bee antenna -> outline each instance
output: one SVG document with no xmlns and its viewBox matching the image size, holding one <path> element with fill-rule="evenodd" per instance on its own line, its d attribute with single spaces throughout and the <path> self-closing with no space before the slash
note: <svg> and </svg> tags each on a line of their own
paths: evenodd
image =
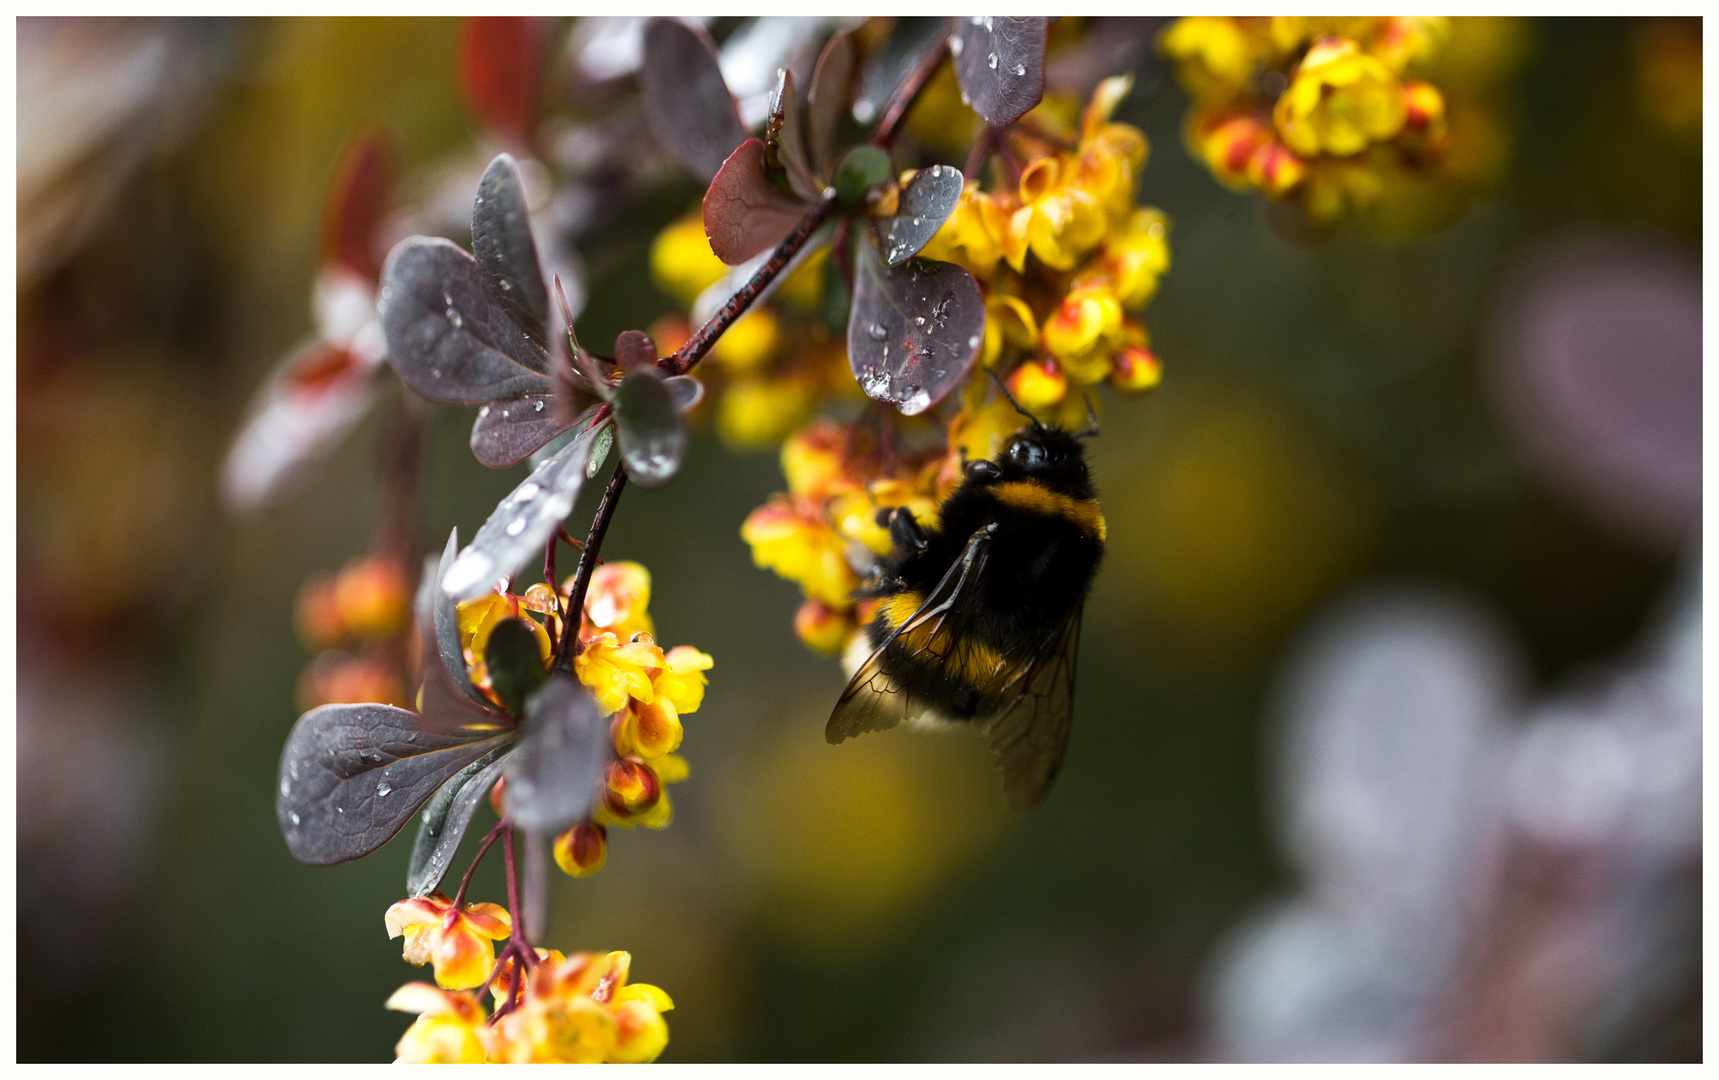
<svg viewBox="0 0 1719 1080">
<path fill-rule="evenodd" d="M 1077 433 L 1074 437 L 1083 439 L 1097 436 L 1099 432 L 1099 421 L 1095 403 L 1091 395 L 1083 389 L 1082 394 L 1087 406 L 1088 416 L 1088 425 L 1086 429 Z"/>
<path fill-rule="evenodd" d="M 992 378 L 1001 394 L 1017 412 L 1031 420 L 1035 426 L 1041 428 L 1045 426 L 1037 417 L 1020 406 L 1007 389 L 1001 377 L 994 368 L 986 368 L 987 372 Z"/>
</svg>

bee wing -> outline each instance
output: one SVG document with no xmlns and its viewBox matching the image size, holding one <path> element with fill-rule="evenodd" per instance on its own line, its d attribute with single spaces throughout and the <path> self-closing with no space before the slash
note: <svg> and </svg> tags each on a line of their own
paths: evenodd
<svg viewBox="0 0 1719 1080">
<path fill-rule="evenodd" d="M 992 530 L 988 527 L 973 533 L 960 558 L 948 569 L 917 610 L 885 639 L 856 671 L 836 705 L 826 726 L 826 740 L 833 745 L 861 733 L 892 728 L 927 704 L 899 685 L 883 667 L 884 652 L 898 636 L 924 629 L 925 651 L 934 656 L 960 637 L 953 623 L 965 608 L 964 597 L 978 580 L 990 549 Z"/>
<path fill-rule="evenodd" d="M 1078 608 L 1064 625 L 1053 630 L 1020 681 L 1020 690 L 1000 710 L 979 722 L 980 729 L 988 736 L 1004 778 L 1004 792 L 1012 810 L 1030 810 L 1040 803 L 1059 770 L 1065 754 L 1070 727 L 1081 612 Z"/>
</svg>

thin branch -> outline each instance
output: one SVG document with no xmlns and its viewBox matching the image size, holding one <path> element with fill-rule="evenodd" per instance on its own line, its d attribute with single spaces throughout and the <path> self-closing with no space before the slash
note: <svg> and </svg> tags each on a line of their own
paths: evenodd
<svg viewBox="0 0 1719 1080">
<path fill-rule="evenodd" d="M 489 849 L 500 836 L 506 825 L 505 819 L 496 824 L 485 837 L 461 881 L 453 901 L 454 910 L 459 910 L 465 898 L 469 884 L 479 865 Z"/>
<path fill-rule="evenodd" d="M 627 479 L 624 463 L 618 462 L 593 519 L 591 530 L 584 545 L 568 600 L 566 618 L 556 668 L 569 671 L 583 616 L 584 602 L 604 537 Z"/>
<path fill-rule="evenodd" d="M 926 55 L 920 63 L 898 87 L 887 110 L 869 140 L 872 145 L 882 148 L 890 147 L 898 128 L 909 108 L 941 63 L 947 50 L 949 35 L 946 28 L 943 36 L 929 46 Z"/>
</svg>

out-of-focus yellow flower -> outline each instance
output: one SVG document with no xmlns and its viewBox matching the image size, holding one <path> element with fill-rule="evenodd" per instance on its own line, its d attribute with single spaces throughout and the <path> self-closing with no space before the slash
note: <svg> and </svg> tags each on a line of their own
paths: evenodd
<svg viewBox="0 0 1719 1080">
<path fill-rule="evenodd" d="M 1162 370 L 1160 362 L 1151 350 L 1143 346 L 1129 345 L 1118 352 L 1110 377 L 1111 386 L 1124 393 L 1141 393 L 1156 388 L 1162 380 Z"/>
<path fill-rule="evenodd" d="M 351 561 L 336 575 L 316 575 L 306 582 L 299 595 L 296 614 L 301 638 L 309 648 L 320 649 L 350 641 L 386 639 L 399 633 L 410 623 L 410 584 L 398 562 L 382 556 L 366 556 Z"/>
<path fill-rule="evenodd" d="M 1068 381 L 1061 369 L 1052 362 L 1028 361 L 1020 365 L 1006 380 L 1010 393 L 1025 410 L 1036 413 L 1059 404 L 1067 393 Z"/>
<path fill-rule="evenodd" d="M 299 708 L 306 711 L 324 704 L 361 703 L 382 703 L 404 707 L 409 699 L 397 669 L 384 655 L 353 656 L 340 650 L 328 650 L 317 655 L 301 673 L 297 688 Z"/>
<path fill-rule="evenodd" d="M 720 279 L 729 269 L 714 253 L 705 234 L 701 211 L 695 211 L 669 225 L 655 239 L 649 254 L 653 280 L 664 291 L 689 306 L 701 292 Z"/>
<path fill-rule="evenodd" d="M 932 77 L 909 109 L 905 119 L 905 126 L 922 145 L 949 155 L 962 155 L 983 129 L 983 122 L 965 102 L 952 65 L 942 65 Z"/>
<path fill-rule="evenodd" d="M 1192 153 L 1203 161 L 1219 181 L 1232 188 L 1245 189 L 1248 185 L 1247 168 L 1257 150 L 1274 140 L 1269 124 L 1252 113 L 1233 114 L 1223 110 L 1196 109 L 1190 114 L 1187 132 L 1187 142 Z"/>
<path fill-rule="evenodd" d="M 386 1001 L 387 1009 L 420 1014 L 418 1018 L 406 1031 L 396 1045 L 396 1064 L 481 1064 L 487 1059 L 482 1037 L 485 1033 L 485 1014 L 472 994 L 450 992 L 419 981 L 400 986 Z"/>
<path fill-rule="evenodd" d="M 661 989 L 649 984 L 633 984 L 618 987 L 611 998 L 611 1005 L 617 1029 L 615 1046 L 608 1055 L 608 1060 L 617 1063 L 647 1063 L 655 1060 L 667 1046 L 668 1030 L 661 1013 L 674 1009 L 672 999 Z"/>
<path fill-rule="evenodd" d="M 1451 29 L 1450 20 L 1445 17 L 1398 17 L 1378 18 L 1376 28 L 1368 40 L 1367 51 L 1376 57 L 1392 71 L 1399 74 L 1412 65 L 1423 62 L 1440 50 L 1449 38 Z"/>
<path fill-rule="evenodd" d="M 633 560 L 600 564 L 593 573 L 587 589 L 584 616 L 590 630 L 581 633 L 609 631 L 620 640 L 631 640 L 636 633 L 654 634 L 655 627 L 647 611 L 651 596 L 651 578 L 648 569 Z M 563 585 L 564 591 L 570 592 L 574 578 L 570 576 Z"/>
<path fill-rule="evenodd" d="M 1196 96 L 1211 96 L 1244 88 L 1251 77 L 1258 58 L 1256 42 L 1246 33 L 1241 20 L 1228 17 L 1188 16 L 1179 19 L 1163 32 L 1159 40 L 1159 49 L 1177 64 L 1178 75 L 1190 93 Z"/>
<path fill-rule="evenodd" d="M 613 739 L 617 752 L 624 756 L 631 755 L 648 760 L 659 757 L 678 748 L 685 733 L 677 709 L 671 701 L 660 696 L 650 704 L 631 702 L 629 706 L 616 714 L 613 723 Z"/>
<path fill-rule="evenodd" d="M 512 923 L 506 910 L 492 903 L 467 904 L 456 910 L 451 899 L 438 892 L 419 898 L 408 899 L 392 905 L 385 914 L 385 924 L 390 938 L 404 936 L 403 958 L 416 966 L 431 962 L 437 984 L 447 989 L 465 989 L 483 984 L 494 964 L 493 941 L 509 937 Z"/>
<path fill-rule="evenodd" d="M 925 257 L 955 263 L 967 269 L 982 280 L 988 279 L 1004 253 L 1005 236 L 1008 226 L 1007 216 L 995 197 L 980 190 L 978 180 L 969 180 L 964 187 L 956 207 L 922 252 Z"/>
<path fill-rule="evenodd" d="M 701 705 L 708 680 L 704 673 L 714 667 L 713 657 L 691 646 L 683 645 L 672 648 L 665 654 L 662 669 L 653 679 L 653 691 L 655 696 L 671 703 L 679 714 L 689 714 L 697 711 Z"/>
<path fill-rule="evenodd" d="M 1281 143 L 1273 139 L 1259 145 L 1248 162 L 1246 172 L 1249 182 L 1270 197 L 1281 198 L 1299 185 L 1306 176 L 1306 166 L 1294 153 Z"/>
<path fill-rule="evenodd" d="M 746 377 L 734 379 L 722 394 L 718 408 L 717 425 L 722 438 L 732 445 L 744 447 L 773 445 L 804 423 L 815 402 L 814 388 L 806 379 L 794 377 L 767 380 Z"/>
<path fill-rule="evenodd" d="M 1438 89 L 1428 82 L 1413 80 L 1404 83 L 1405 120 L 1404 127 L 1405 142 L 1418 152 L 1438 147 L 1447 134 L 1446 113 L 1443 96 Z"/>
<path fill-rule="evenodd" d="M 824 521 L 815 504 L 779 497 L 753 511 L 742 525 L 741 536 L 751 546 L 754 563 L 800 585 L 805 595 L 833 606 L 847 606 L 860 578 L 847 563 L 843 538 Z"/>
<path fill-rule="evenodd" d="M 768 364 L 775 356 L 780 346 L 782 335 L 778 319 L 768 307 L 757 306 L 729 327 L 712 348 L 711 355 L 725 370 L 735 374 L 756 372 Z"/>
<path fill-rule="evenodd" d="M 1109 278 L 1118 300 L 1126 309 L 1142 308 L 1155 293 L 1161 276 L 1168 271 L 1170 263 L 1168 218 L 1159 209 L 1137 208 L 1128 218 L 1125 226 L 1113 232 L 1106 243 L 1102 264 L 1103 273 Z"/>
<path fill-rule="evenodd" d="M 986 299 L 986 328 L 980 363 L 988 367 L 994 365 L 1006 344 L 1019 349 L 1032 350 L 1037 348 L 1039 332 L 1036 318 L 1028 305 L 1017 297 L 995 292 Z"/>
<path fill-rule="evenodd" d="M 1323 38 L 1313 43 L 1272 113 L 1279 135 L 1289 148 L 1304 157 L 1323 153 L 1341 157 L 1358 153 L 1372 143 L 1393 139 L 1403 128 L 1405 109 L 1401 84 L 1389 68 L 1377 58 L 1361 52 L 1353 40 L 1337 38 Z"/>
<path fill-rule="evenodd" d="M 851 610 L 832 607 L 817 600 L 807 599 L 797 611 L 794 620 L 794 629 L 801 641 L 814 651 L 827 656 L 839 655 L 856 626 Z"/>
<path fill-rule="evenodd" d="M 566 873 L 575 878 L 588 876 L 601 870 L 606 862 L 606 831 L 602 825 L 591 822 L 578 824 L 558 835 L 553 843 L 553 855 L 558 866 Z"/>
<path fill-rule="evenodd" d="M 585 641 L 574 661 L 575 674 L 589 688 L 600 707 L 608 714 L 620 710 L 631 698 L 647 704 L 655 700 L 652 679 L 664 666 L 663 652 L 648 635 L 641 634 L 622 644 L 613 633 L 603 632 Z"/>
<path fill-rule="evenodd" d="M 1123 343 L 1123 315 L 1120 301 L 1106 284 L 1094 283 L 1076 288 L 1065 297 L 1054 314 L 1045 323 L 1041 336 L 1044 348 L 1061 363 L 1068 377 L 1080 383 L 1091 384 L 1102 380 L 1109 374 L 1112 351 Z"/>
<path fill-rule="evenodd" d="M 792 434 L 784 443 L 781 454 L 781 466 L 788 483 L 789 493 L 799 498 L 822 499 L 840 491 L 857 489 L 861 484 L 848 476 L 847 450 L 852 436 L 841 427 L 830 421 L 821 419 Z"/>
<path fill-rule="evenodd" d="M 999 398 L 994 398 L 971 410 L 963 409 L 951 423 L 950 444 L 953 451 L 969 460 L 993 460 L 1000 454 L 1003 446 L 1012 435 L 1028 422 L 1007 403 Z"/>
</svg>

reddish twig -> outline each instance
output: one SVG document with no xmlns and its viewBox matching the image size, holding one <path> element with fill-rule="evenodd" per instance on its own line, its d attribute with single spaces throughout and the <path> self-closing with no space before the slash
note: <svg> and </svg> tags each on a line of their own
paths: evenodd
<svg viewBox="0 0 1719 1080">
<path fill-rule="evenodd" d="M 578 627 L 582 623 L 584 602 L 602 543 L 619 498 L 627 479 L 624 463 L 618 463 L 594 516 L 590 532 L 583 548 L 567 603 L 565 624 L 556 665 L 562 671 L 570 670 L 572 658 L 578 638 Z"/>
<path fill-rule="evenodd" d="M 485 837 L 461 881 L 453 901 L 454 910 L 459 910 L 465 898 L 469 884 L 476 870 L 490 848 L 506 826 L 505 820 L 498 822 Z"/>
<path fill-rule="evenodd" d="M 919 64 L 898 87 L 883 117 L 869 140 L 872 145 L 885 149 L 892 143 L 898 127 L 909 108 L 942 61 L 948 45 L 948 34 L 946 29 L 943 36 L 928 47 L 926 55 Z"/>
</svg>

